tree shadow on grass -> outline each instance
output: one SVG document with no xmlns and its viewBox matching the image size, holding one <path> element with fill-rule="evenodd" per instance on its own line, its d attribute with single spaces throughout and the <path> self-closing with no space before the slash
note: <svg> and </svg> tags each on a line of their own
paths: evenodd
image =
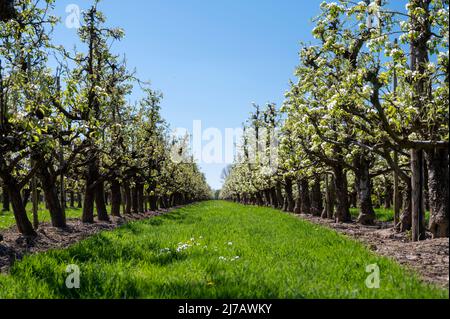
<svg viewBox="0 0 450 319">
<path fill-rule="evenodd" d="M 156 226 L 160 226 L 164 224 L 166 222 L 172 222 L 180 224 L 193 224 L 199 222 L 202 218 L 199 216 L 195 216 L 189 213 L 189 211 L 184 210 L 180 210 L 159 216 L 156 218 L 150 219 L 145 222 L 147 225 Z"/>
<path fill-rule="evenodd" d="M 270 286 L 263 283 L 258 284 L 258 286 L 250 285 L 240 280 L 218 283 L 181 281 L 174 281 L 162 283 L 147 283 L 157 295 L 151 298 L 174 299 L 278 299 L 282 298 L 279 291 Z M 303 299 L 304 297 L 300 296 L 296 299 Z"/>
</svg>

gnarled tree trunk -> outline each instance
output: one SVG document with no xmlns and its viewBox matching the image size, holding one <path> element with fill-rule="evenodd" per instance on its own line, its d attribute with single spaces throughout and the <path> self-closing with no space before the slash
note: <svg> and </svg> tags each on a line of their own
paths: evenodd
<svg viewBox="0 0 450 319">
<path fill-rule="evenodd" d="M 23 201 L 23 205 L 26 207 L 27 206 L 30 199 L 31 192 L 31 188 L 27 188 L 22 191 L 23 195 L 22 194 Z"/>
<path fill-rule="evenodd" d="M 369 169 L 369 163 L 364 155 L 360 155 L 355 158 L 354 162 L 354 166 L 356 167 L 355 175 L 356 179 L 356 185 L 358 196 L 358 200 L 360 207 L 360 213 L 357 222 L 363 225 L 373 225 L 375 221 L 375 212 L 373 208 L 371 196 L 372 194 L 372 190 L 370 174 Z"/>
<path fill-rule="evenodd" d="M 10 201 L 7 187 L 4 185 L 3 184 L 2 191 L 2 197 L 3 195 L 2 202 L 2 211 L 4 211 L 5 212 L 10 210 Z"/>
<path fill-rule="evenodd" d="M 131 214 L 132 210 L 132 195 L 130 187 L 128 183 L 126 182 L 124 182 L 124 191 L 125 205 L 125 209 L 124 213 L 127 214 Z"/>
<path fill-rule="evenodd" d="M 47 207 L 50 213 L 52 224 L 53 227 L 62 228 L 66 228 L 66 217 L 60 201 L 58 197 L 58 190 L 56 186 L 56 176 L 52 176 L 47 166 L 42 165 L 39 170 L 39 175 Z"/>
<path fill-rule="evenodd" d="M 435 238 L 444 237 L 449 237 L 449 174 L 448 149 L 435 149 L 426 152 L 426 157 L 428 165 L 428 184 L 430 212 L 430 223 L 429 227 L 434 239 Z"/>
<path fill-rule="evenodd" d="M 121 216 L 120 212 L 121 208 L 121 188 L 120 183 L 117 179 L 113 179 L 111 182 L 111 215 L 116 217 L 120 217 Z"/>
<path fill-rule="evenodd" d="M 138 205 L 138 213 L 143 214 L 144 212 L 144 203 L 145 199 L 144 192 L 144 184 L 140 183 L 138 183 L 136 187 L 137 187 Z"/>
<path fill-rule="evenodd" d="M 95 187 L 95 200 L 97 212 L 98 220 L 103 221 L 109 221 L 109 217 L 107 211 L 105 200 L 105 195 L 104 182 L 102 181 L 98 181 Z"/>
<path fill-rule="evenodd" d="M 406 185 L 406 189 L 403 192 L 402 212 L 400 216 L 400 232 L 407 232 L 405 231 L 411 230 L 412 222 L 411 211 L 412 213 L 411 204 L 411 181 L 409 180 Z"/>
<path fill-rule="evenodd" d="M 26 236 L 36 236 L 37 234 L 33 228 L 32 224 L 28 218 L 25 207 L 23 203 L 22 197 L 20 192 L 20 188 L 16 180 L 14 179 L 9 170 L 8 170 L 1 165 L 0 176 L 4 182 L 4 186 L 7 188 L 10 201 L 11 202 L 17 226 L 20 233 Z M 0 164 L 4 164 L 0 160 Z"/>
<path fill-rule="evenodd" d="M 412 174 L 411 181 L 412 190 L 411 197 L 411 210 L 412 232 L 412 240 L 415 241 L 424 240 L 426 236 L 425 221 L 425 214 L 424 191 L 424 157 L 423 150 L 419 150 L 413 149 L 411 152 L 411 170 Z"/>
<path fill-rule="evenodd" d="M 311 213 L 315 216 L 320 216 L 323 210 L 323 203 L 321 191 L 320 181 L 320 177 L 321 176 L 317 175 L 314 178 L 314 182 L 311 193 Z"/>
<path fill-rule="evenodd" d="M 139 210 L 138 197 L 138 192 L 136 184 L 135 186 L 131 188 L 131 204 L 132 212 L 136 214 L 137 214 Z"/>
<path fill-rule="evenodd" d="M 334 181 L 334 186 L 336 194 L 336 209 L 335 218 L 336 222 L 347 222 L 351 220 L 351 217 L 349 209 L 348 194 L 347 185 L 348 187 L 346 173 L 341 165 L 336 165 L 333 167 Z"/>
<path fill-rule="evenodd" d="M 271 201 L 270 205 L 271 203 L 272 208 L 278 208 L 279 204 L 278 205 L 278 200 L 275 186 L 270 189 L 270 195 Z"/>
<path fill-rule="evenodd" d="M 97 167 L 95 161 L 91 161 L 88 165 L 86 173 L 86 181 L 84 199 L 82 219 L 83 223 L 94 223 L 94 213 L 95 189 L 94 184 L 96 180 Z"/>
<path fill-rule="evenodd" d="M 309 184 L 307 179 L 305 178 L 304 178 L 299 181 L 298 186 L 301 198 L 301 210 L 302 214 L 306 214 L 307 215 L 311 214 L 310 196 L 309 191 Z"/>
<path fill-rule="evenodd" d="M 290 178 L 286 178 L 285 181 L 286 204 L 285 211 L 289 212 L 293 212 L 295 207 L 295 204 L 293 196 L 292 179 Z"/>
<path fill-rule="evenodd" d="M 325 179 L 325 185 L 326 189 L 325 198 L 325 206 L 322 213 L 321 217 L 324 219 L 333 219 L 334 214 L 335 200 L 334 182 L 333 179 L 330 183 L 328 174 L 326 174 Z"/>
<path fill-rule="evenodd" d="M 277 182 L 275 189 L 276 195 L 277 200 L 278 204 L 276 208 L 282 208 L 283 206 L 284 199 L 283 198 L 281 184 L 280 182 Z"/>
</svg>

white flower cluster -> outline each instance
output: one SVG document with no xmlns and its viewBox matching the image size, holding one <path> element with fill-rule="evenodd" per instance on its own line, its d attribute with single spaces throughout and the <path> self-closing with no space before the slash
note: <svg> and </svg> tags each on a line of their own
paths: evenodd
<svg viewBox="0 0 450 319">
<path fill-rule="evenodd" d="M 177 244 L 177 248 L 174 250 L 178 253 L 185 251 L 192 247 L 201 245 L 201 243 L 197 241 L 193 236 L 191 239 L 185 242 L 180 242 Z M 161 255 L 162 254 L 168 254 L 172 253 L 171 249 L 169 248 L 164 248 L 160 250 Z M 202 235 L 201 237 L 200 235 L 199 239 L 203 239 Z M 206 244 L 203 248 L 207 248 Z"/>
<path fill-rule="evenodd" d="M 219 260 L 224 261 L 235 261 L 241 258 L 239 257 L 241 256 L 236 256 L 229 258 L 223 257 L 225 256 L 221 256 L 220 255 Z"/>
<path fill-rule="evenodd" d="M 222 256 L 220 256 L 219 259 L 221 261 L 229 262 L 228 261 L 232 262 L 240 259 L 242 257 L 238 256 L 228 257 L 229 258 Z M 233 246 L 233 242 L 230 241 L 225 244 L 228 246 Z M 216 251 L 218 250 L 216 249 L 215 249 Z"/>
<path fill-rule="evenodd" d="M 200 243 L 196 241 L 196 239 L 195 238 L 191 238 L 190 240 L 186 242 L 182 242 L 178 243 L 178 245 L 176 249 L 177 252 L 181 252 L 186 250 L 194 246 L 200 246 Z M 200 236 L 200 240 L 201 239 L 204 237 Z"/>
</svg>

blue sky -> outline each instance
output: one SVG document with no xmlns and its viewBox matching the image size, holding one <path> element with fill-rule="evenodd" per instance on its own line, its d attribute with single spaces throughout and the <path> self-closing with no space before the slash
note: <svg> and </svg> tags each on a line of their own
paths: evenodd
<svg viewBox="0 0 450 319">
<path fill-rule="evenodd" d="M 251 103 L 264 104 L 268 102 L 282 103 L 283 97 L 298 61 L 299 43 L 312 41 L 311 31 L 313 27 L 311 19 L 319 13 L 319 6 L 322 0 L 138 0 L 128 1 L 104 0 L 99 7 L 108 17 L 108 25 L 122 27 L 126 33 L 125 39 L 113 47 L 115 52 L 126 53 L 129 68 L 136 68 L 138 76 L 144 80 L 151 80 L 153 88 L 163 91 L 162 114 L 171 126 L 192 129 L 193 120 L 201 120 L 203 128 L 212 127 L 220 129 L 240 127 L 242 122 L 246 120 L 252 108 Z M 56 14 L 62 17 L 63 24 L 56 29 L 53 38 L 56 43 L 71 47 L 77 42 L 76 30 L 64 27 L 66 5 L 77 4 L 82 10 L 88 8 L 92 1 L 84 0 L 57 0 L 56 5 Z M 201 164 L 211 186 L 216 189 L 221 187 L 220 175 L 225 164 Z"/>
</svg>

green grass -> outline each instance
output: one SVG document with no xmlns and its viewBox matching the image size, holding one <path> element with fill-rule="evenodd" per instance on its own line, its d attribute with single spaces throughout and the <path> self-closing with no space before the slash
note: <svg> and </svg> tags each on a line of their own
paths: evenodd
<svg viewBox="0 0 450 319">
<path fill-rule="evenodd" d="M 379 221 L 384 222 L 393 222 L 394 220 L 394 211 L 393 209 L 379 208 L 375 208 L 374 210 L 376 215 L 376 219 Z M 351 214 L 354 219 L 357 219 L 360 211 L 359 208 L 351 208 L 350 210 Z M 426 224 L 430 223 L 429 222 L 430 217 L 430 213 L 428 210 L 425 214 Z"/>
<path fill-rule="evenodd" d="M 15 225 L 15 221 L 14 216 L 12 212 L 4 212 L 0 211 L 0 229 L 7 229 Z M 44 204 L 40 204 L 38 210 L 39 222 L 50 222 L 51 220 L 49 212 L 46 208 Z M 81 218 L 82 213 L 82 209 L 78 208 L 66 208 L 65 213 L 66 211 L 66 218 Z M 32 212 L 32 204 L 29 203 L 26 208 L 30 221 L 34 220 L 33 219 Z"/>
<path fill-rule="evenodd" d="M 377 208 L 374 209 L 376 215 L 376 219 L 379 221 L 386 222 L 393 221 L 394 219 L 394 213 L 393 209 Z M 360 210 L 358 209 L 360 208 L 351 208 L 350 210 L 352 217 L 356 219 L 359 215 Z"/>
<path fill-rule="evenodd" d="M 26 257 L 14 265 L 9 275 L 0 275 L 0 298 L 448 298 L 448 291 L 423 284 L 409 271 L 405 270 L 393 261 L 375 255 L 359 243 L 330 230 L 269 208 L 246 207 L 238 204 L 216 201 L 211 201 L 185 207 L 166 215 L 125 225 L 114 231 L 101 233 L 69 248 Z M 77 264 L 81 270 L 81 288 L 70 290 L 65 287 L 66 267 L 70 264 Z M 377 264 L 380 269 L 381 280 L 379 289 L 368 289 L 364 283 L 368 275 L 365 267 L 370 264 Z M 186 249 L 176 250 L 184 244 L 188 245 Z"/>
</svg>

